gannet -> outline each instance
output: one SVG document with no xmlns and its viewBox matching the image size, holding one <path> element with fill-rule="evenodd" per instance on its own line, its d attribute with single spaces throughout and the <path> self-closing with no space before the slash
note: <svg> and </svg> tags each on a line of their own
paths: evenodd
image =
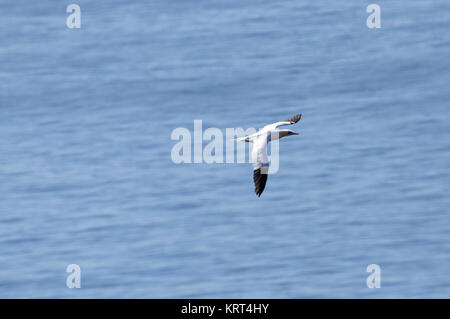
<svg viewBox="0 0 450 319">
<path fill-rule="evenodd" d="M 255 192 L 258 197 L 260 197 L 266 185 L 269 166 L 269 161 L 267 153 L 267 146 L 270 141 L 276 140 L 286 136 L 295 135 L 300 135 L 297 133 L 287 129 L 278 129 L 278 127 L 297 123 L 301 118 L 301 114 L 297 114 L 288 120 L 276 122 L 265 126 L 257 132 L 248 136 L 237 138 L 236 141 L 243 141 L 253 143 L 252 155 L 253 173 L 253 178 L 255 186 Z"/>
</svg>

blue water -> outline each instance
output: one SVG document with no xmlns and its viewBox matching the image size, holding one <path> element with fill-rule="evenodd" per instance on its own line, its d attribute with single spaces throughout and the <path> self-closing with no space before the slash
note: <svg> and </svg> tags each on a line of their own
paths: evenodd
<svg viewBox="0 0 450 319">
<path fill-rule="evenodd" d="M 450 3 L 446 0 L 424 1 L 380 0 L 382 29 L 367 29 L 366 1 L 234 1 L 97 1 L 77 0 L 82 12 L 81 30 L 66 28 L 66 7 L 71 1 L 0 1 L 0 297 L 81 298 L 159 298 L 163 297 L 222 298 L 297 298 L 450 297 L 450 102 Z M 261 199 L 254 196 L 251 164 L 173 164 L 171 132 L 179 126 L 193 130 L 193 120 L 202 119 L 204 128 L 257 127 L 290 117 L 301 112 L 304 118 L 292 128 L 302 134 L 280 140 L 280 170 L 270 177 Z M 368 264 L 381 266 L 381 289 L 369 289 L 366 285 Z M 81 266 L 81 289 L 66 288 L 69 263 Z"/>
</svg>

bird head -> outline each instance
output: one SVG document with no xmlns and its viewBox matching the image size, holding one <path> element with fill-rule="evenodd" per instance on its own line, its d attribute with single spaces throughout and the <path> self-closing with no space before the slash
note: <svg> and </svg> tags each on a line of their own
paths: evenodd
<svg viewBox="0 0 450 319">
<path fill-rule="evenodd" d="M 279 133 L 279 138 L 281 138 L 287 136 L 295 135 L 299 135 L 299 133 L 297 133 L 291 130 L 285 129 L 280 129 L 278 135 Z"/>
</svg>

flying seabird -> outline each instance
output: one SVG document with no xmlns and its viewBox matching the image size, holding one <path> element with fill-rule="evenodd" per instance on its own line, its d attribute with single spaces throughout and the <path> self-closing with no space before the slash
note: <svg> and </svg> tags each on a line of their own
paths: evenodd
<svg viewBox="0 0 450 319">
<path fill-rule="evenodd" d="M 269 162 L 267 154 L 267 146 L 270 141 L 280 139 L 283 137 L 293 135 L 299 135 L 295 132 L 287 129 L 278 129 L 278 127 L 297 123 L 301 118 L 301 114 L 297 114 L 288 120 L 282 121 L 267 125 L 257 132 L 251 135 L 235 139 L 238 141 L 243 141 L 253 143 L 252 155 L 253 169 L 253 178 L 255 186 L 255 192 L 258 197 L 260 197 L 266 185 L 269 166 Z"/>
</svg>

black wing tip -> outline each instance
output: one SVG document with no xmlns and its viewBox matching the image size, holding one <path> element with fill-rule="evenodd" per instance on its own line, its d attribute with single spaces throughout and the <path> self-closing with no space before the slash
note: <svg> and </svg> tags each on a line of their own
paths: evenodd
<svg viewBox="0 0 450 319">
<path fill-rule="evenodd" d="M 263 192 L 264 191 L 267 180 L 267 173 L 261 173 L 261 168 L 257 168 L 259 169 L 254 170 L 254 176 L 255 192 L 258 197 L 260 197 Z"/>
<path fill-rule="evenodd" d="M 303 114 L 298 114 L 292 117 L 288 120 L 289 122 L 290 120 L 291 124 L 295 124 L 296 123 L 301 119 L 302 115 Z"/>
</svg>

